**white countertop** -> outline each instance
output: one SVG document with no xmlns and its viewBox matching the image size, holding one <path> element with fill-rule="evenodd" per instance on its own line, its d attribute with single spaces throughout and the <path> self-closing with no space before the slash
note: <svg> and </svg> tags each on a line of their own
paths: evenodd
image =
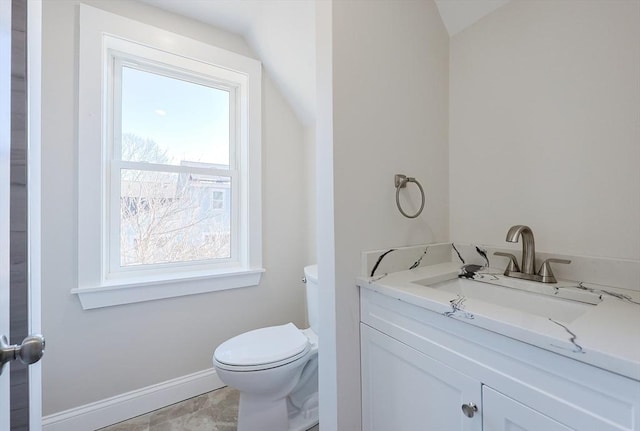
<svg viewBox="0 0 640 431">
<path fill-rule="evenodd" d="M 357 280 L 359 286 L 491 331 L 607 370 L 640 381 L 640 292 L 561 280 L 556 284 L 545 284 L 518 280 L 503 276 L 502 271 L 493 269 L 480 270 L 473 278 L 473 282 L 494 284 L 507 287 L 518 285 L 528 290 L 548 291 L 553 295 L 559 292 L 566 297 L 590 296 L 597 299 L 598 304 L 567 324 L 551 318 L 497 305 L 474 298 L 467 298 L 423 285 L 457 278 L 461 271 L 461 263 L 444 263 L 372 277 L 362 277 Z"/>
</svg>

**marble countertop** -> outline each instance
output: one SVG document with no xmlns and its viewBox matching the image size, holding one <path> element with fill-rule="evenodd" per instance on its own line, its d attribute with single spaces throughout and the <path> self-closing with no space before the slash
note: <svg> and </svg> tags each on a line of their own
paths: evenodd
<svg viewBox="0 0 640 431">
<path fill-rule="evenodd" d="M 359 286 L 470 324 L 607 370 L 640 381 L 640 292 L 561 280 L 556 284 L 545 284 L 518 280 L 503 276 L 501 270 L 485 268 L 469 273 L 458 263 L 450 262 L 421 267 L 372 277 L 360 277 L 357 282 Z M 457 278 L 461 275 L 465 278 L 478 282 L 533 291 L 539 294 L 553 295 L 571 299 L 578 299 L 596 304 L 578 317 L 568 323 L 549 317 L 518 310 L 432 288 L 426 286 Z"/>
</svg>

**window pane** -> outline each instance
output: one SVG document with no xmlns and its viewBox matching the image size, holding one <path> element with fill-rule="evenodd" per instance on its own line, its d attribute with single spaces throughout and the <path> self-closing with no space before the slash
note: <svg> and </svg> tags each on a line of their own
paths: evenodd
<svg viewBox="0 0 640 431">
<path fill-rule="evenodd" d="M 231 254 L 230 239 L 230 204 L 231 178 L 227 177 L 186 173 L 169 173 L 121 169 L 120 224 L 120 265 L 125 266 L 206 260 L 229 258 Z"/>
<path fill-rule="evenodd" d="M 165 76 L 128 67 L 122 67 L 122 117 L 121 124 L 122 160 L 181 165 L 192 162 L 215 164 L 220 168 L 229 168 L 229 92 L 183 80 Z"/>
</svg>

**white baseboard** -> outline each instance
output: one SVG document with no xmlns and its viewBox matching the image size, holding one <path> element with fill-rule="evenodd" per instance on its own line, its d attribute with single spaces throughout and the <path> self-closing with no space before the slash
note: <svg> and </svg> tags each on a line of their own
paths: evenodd
<svg viewBox="0 0 640 431">
<path fill-rule="evenodd" d="M 83 431 L 94 430 L 114 424 L 216 389 L 226 386 L 216 374 L 215 369 L 212 368 L 198 372 L 99 401 L 43 417 L 43 431 Z"/>
</svg>

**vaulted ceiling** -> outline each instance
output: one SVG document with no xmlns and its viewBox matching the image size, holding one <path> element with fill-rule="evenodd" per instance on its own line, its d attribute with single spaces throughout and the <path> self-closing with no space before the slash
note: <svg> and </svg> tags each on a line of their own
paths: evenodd
<svg viewBox="0 0 640 431">
<path fill-rule="evenodd" d="M 511 0 L 434 0 L 437 5 L 443 22 L 450 36 L 453 36 L 471 25 L 486 15 L 509 2 Z"/>
<path fill-rule="evenodd" d="M 292 107 L 303 124 L 312 126 L 315 122 L 315 0 L 140 0 L 146 3 L 211 25 L 242 36 L 263 63 L 264 67 Z M 508 2 L 510 0 L 435 0 L 450 37 L 489 13 Z"/>
</svg>

